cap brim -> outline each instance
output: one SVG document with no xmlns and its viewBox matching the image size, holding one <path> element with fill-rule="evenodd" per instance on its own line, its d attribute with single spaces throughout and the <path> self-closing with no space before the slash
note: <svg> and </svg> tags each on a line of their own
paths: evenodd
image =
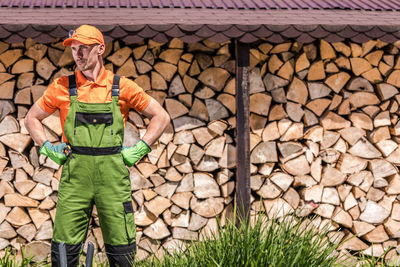
<svg viewBox="0 0 400 267">
<path fill-rule="evenodd" d="M 63 41 L 63 46 L 71 46 L 72 42 L 73 40 L 74 42 L 74 40 L 84 44 L 87 45 L 94 44 L 98 42 L 95 42 L 83 39 L 84 38 L 74 38 L 70 37 L 72 38 L 68 38 Z"/>
</svg>

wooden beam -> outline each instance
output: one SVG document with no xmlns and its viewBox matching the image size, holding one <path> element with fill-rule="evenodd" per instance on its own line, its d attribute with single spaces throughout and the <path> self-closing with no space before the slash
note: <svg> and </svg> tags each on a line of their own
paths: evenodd
<svg viewBox="0 0 400 267">
<path fill-rule="evenodd" d="M 249 119 L 250 115 L 249 108 L 249 44 L 242 43 L 236 40 L 235 45 L 236 71 L 236 117 L 237 121 L 236 126 L 237 138 L 237 153 L 236 160 L 237 164 L 236 175 L 236 202 L 239 218 L 249 218 L 250 210 L 250 148 Z"/>
</svg>

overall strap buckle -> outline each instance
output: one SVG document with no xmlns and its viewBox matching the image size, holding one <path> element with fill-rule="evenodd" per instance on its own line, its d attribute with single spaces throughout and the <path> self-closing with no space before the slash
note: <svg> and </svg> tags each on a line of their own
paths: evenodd
<svg viewBox="0 0 400 267">
<path fill-rule="evenodd" d="M 118 75 L 114 75 L 112 87 L 112 97 L 115 96 L 119 96 L 119 88 L 120 76 Z"/>
</svg>

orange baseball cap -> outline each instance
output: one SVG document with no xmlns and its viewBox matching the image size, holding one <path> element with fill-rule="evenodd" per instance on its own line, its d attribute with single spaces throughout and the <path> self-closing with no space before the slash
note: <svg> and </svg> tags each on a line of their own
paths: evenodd
<svg viewBox="0 0 400 267">
<path fill-rule="evenodd" d="M 70 46 L 73 40 L 75 40 L 87 45 L 94 44 L 104 44 L 104 40 L 103 35 L 96 27 L 88 25 L 82 25 L 75 30 L 71 30 L 69 33 L 69 38 L 65 39 L 63 43 L 64 46 Z"/>
</svg>

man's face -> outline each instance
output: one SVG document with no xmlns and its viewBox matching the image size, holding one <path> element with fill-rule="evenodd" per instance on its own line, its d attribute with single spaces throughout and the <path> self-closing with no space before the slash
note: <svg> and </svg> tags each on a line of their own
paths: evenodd
<svg viewBox="0 0 400 267">
<path fill-rule="evenodd" d="M 77 66 L 78 70 L 83 71 L 92 70 L 96 66 L 99 61 L 99 54 L 98 52 L 101 45 L 97 44 L 95 44 L 87 45 L 75 40 L 71 42 L 71 48 L 73 57 Z"/>
</svg>

